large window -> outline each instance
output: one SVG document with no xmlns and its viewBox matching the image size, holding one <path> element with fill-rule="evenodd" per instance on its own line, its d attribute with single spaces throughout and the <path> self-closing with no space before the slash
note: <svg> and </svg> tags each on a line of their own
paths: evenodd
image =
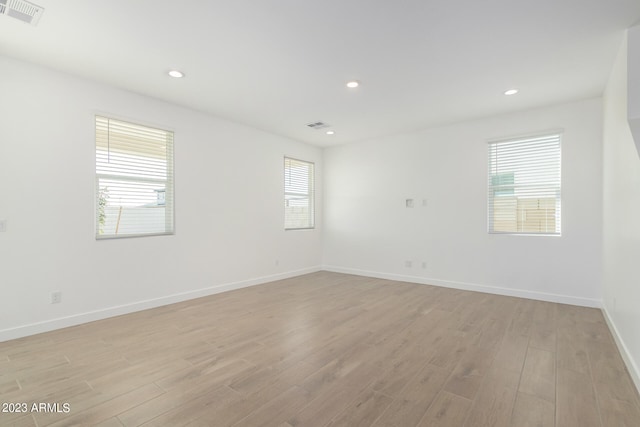
<svg viewBox="0 0 640 427">
<path fill-rule="evenodd" d="M 305 229 L 314 228 L 315 224 L 314 199 L 314 164 L 309 162 L 285 157 L 284 162 L 284 177 L 285 229 L 289 230 L 296 229 Z"/>
<path fill-rule="evenodd" d="M 488 228 L 490 233 L 560 235 L 561 231 L 561 133 L 554 133 L 540 136 L 489 142 L 488 177 Z"/>
<path fill-rule="evenodd" d="M 165 234 L 172 234 L 174 229 L 173 206 L 173 133 L 108 118 L 96 116 L 96 238 L 126 237 Z"/>
</svg>

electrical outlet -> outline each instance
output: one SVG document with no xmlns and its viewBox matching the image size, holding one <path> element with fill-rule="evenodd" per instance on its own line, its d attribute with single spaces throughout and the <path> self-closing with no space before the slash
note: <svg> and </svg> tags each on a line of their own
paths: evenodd
<svg viewBox="0 0 640 427">
<path fill-rule="evenodd" d="M 61 299 L 62 295 L 61 291 L 56 291 L 51 293 L 51 304 L 56 304 L 61 303 Z"/>
<path fill-rule="evenodd" d="M 405 260 L 405 267 L 407 268 L 411 268 L 412 266 L 412 262 L 411 260 L 407 260 L 406 262 Z"/>
<path fill-rule="evenodd" d="M 414 200 L 412 199 L 406 199 L 405 203 L 407 208 L 413 208 L 414 206 Z"/>
<path fill-rule="evenodd" d="M 6 232 L 7 227 L 6 220 L 4 219 L 0 219 L 0 232 Z"/>
<path fill-rule="evenodd" d="M 422 269 L 426 269 L 427 267 L 427 263 L 428 262 L 424 261 L 422 263 Z"/>
</svg>

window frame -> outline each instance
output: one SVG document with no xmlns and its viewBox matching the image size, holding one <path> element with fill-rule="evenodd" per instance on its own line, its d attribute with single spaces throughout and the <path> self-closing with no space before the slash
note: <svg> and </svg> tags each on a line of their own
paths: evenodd
<svg viewBox="0 0 640 427">
<path fill-rule="evenodd" d="M 107 240 L 171 235 L 175 235 L 175 132 L 165 127 L 146 123 L 142 121 L 119 117 L 112 114 L 97 112 L 93 115 L 94 121 L 94 168 L 95 178 L 94 189 L 95 193 L 94 198 L 95 219 L 94 230 L 96 240 Z M 112 121 L 138 128 L 145 128 L 154 132 L 165 133 L 167 137 L 166 156 L 164 160 L 166 165 L 166 179 L 143 177 L 137 177 L 99 172 L 98 152 L 99 148 L 98 144 L 99 124 L 100 120 Z M 164 184 L 165 192 L 160 205 L 164 206 L 164 225 L 165 231 L 151 232 L 143 232 L 123 234 L 100 234 L 100 182 L 101 178 L 133 183 L 156 184 Z M 158 200 L 162 199 L 158 193 Z"/>
<path fill-rule="evenodd" d="M 512 137 L 488 140 L 487 143 L 487 152 L 488 156 L 487 161 L 487 230 L 488 234 L 493 235 L 528 236 L 549 237 L 562 237 L 562 161 L 563 129 L 553 129 L 551 130 Z M 555 232 L 543 231 L 539 232 L 528 230 L 503 231 L 495 230 L 495 218 L 493 205 L 496 191 L 507 191 L 503 188 L 495 188 L 502 186 L 493 184 L 496 177 L 503 176 L 503 178 L 509 178 L 513 182 L 507 182 L 507 186 L 512 186 L 512 190 L 515 195 L 518 188 L 525 188 L 520 184 L 516 184 L 514 177 L 515 172 L 507 172 L 492 174 L 493 162 L 492 157 L 492 146 L 500 144 L 514 144 L 519 142 L 523 144 L 534 143 L 537 139 L 539 143 L 556 138 L 558 146 L 557 159 L 557 186 L 548 185 L 548 191 L 555 191 L 553 198 L 555 200 L 554 215 Z M 516 205 L 515 213 L 516 215 L 515 219 L 517 227 L 517 220 L 518 206 Z M 542 169 L 539 165 L 535 167 L 539 170 Z M 513 176 L 506 177 L 509 173 Z M 496 181 L 502 181 L 499 177 Z M 539 196 L 538 201 L 543 200 Z M 515 197 L 516 203 L 519 198 Z M 536 199 L 534 196 L 529 199 Z M 540 181 L 535 182 L 537 185 Z M 522 200 L 528 199 L 523 197 Z"/>
<path fill-rule="evenodd" d="M 300 159 L 284 155 L 283 173 L 284 213 L 284 231 L 307 230 L 315 229 L 316 224 L 315 205 L 315 163 L 310 161 Z M 307 197 L 309 201 L 309 226 L 303 227 L 287 227 L 287 210 L 288 196 L 296 196 L 302 193 L 287 192 L 287 163 L 291 161 L 306 164 L 309 168 L 308 191 L 302 194 Z"/>
</svg>

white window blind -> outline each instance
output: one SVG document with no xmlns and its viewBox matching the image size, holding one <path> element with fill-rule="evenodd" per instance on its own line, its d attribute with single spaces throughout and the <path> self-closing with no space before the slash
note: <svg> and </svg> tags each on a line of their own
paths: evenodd
<svg viewBox="0 0 640 427">
<path fill-rule="evenodd" d="M 173 132 L 166 131 L 103 117 L 96 116 L 96 238 L 126 237 L 165 234 L 172 234 L 174 229 L 173 149 Z"/>
<path fill-rule="evenodd" d="M 303 229 L 314 228 L 315 224 L 314 199 L 314 164 L 309 162 L 285 157 L 284 161 L 285 223 L 285 229 L 289 230 L 294 229 Z"/>
<path fill-rule="evenodd" d="M 555 133 L 546 135 L 489 143 L 488 175 L 488 227 L 490 233 L 560 235 L 561 231 L 561 133 Z"/>
</svg>

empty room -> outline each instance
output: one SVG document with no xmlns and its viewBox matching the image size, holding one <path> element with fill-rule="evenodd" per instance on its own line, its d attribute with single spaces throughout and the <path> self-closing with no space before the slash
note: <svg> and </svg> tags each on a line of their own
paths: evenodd
<svg viewBox="0 0 640 427">
<path fill-rule="evenodd" d="M 493 1 L 381 0 L 92 1 L 0 0 L 0 426 L 248 426 L 639 427 L 640 421 L 640 3 L 636 0 Z"/>
</svg>

